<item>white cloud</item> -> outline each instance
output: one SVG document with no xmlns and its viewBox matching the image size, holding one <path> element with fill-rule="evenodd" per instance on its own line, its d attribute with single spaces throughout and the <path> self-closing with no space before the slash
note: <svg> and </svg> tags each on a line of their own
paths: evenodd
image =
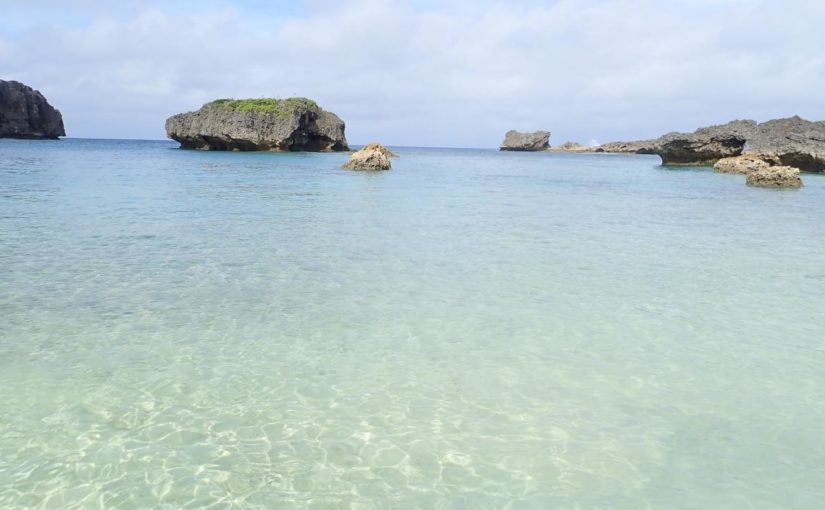
<svg viewBox="0 0 825 510">
<path fill-rule="evenodd" d="M 743 117 L 766 118 L 796 114 L 825 119 L 825 99 L 819 90 L 825 81 L 824 7 L 807 1 L 732 0 L 664 2 L 649 0 L 560 0 L 555 2 L 459 1 L 450 4 L 367 0 L 343 3 L 316 0 L 286 14 L 263 3 L 233 5 L 215 0 L 198 9 L 186 2 L 174 5 L 146 0 L 122 3 L 117 11 L 101 2 L 86 2 L 62 19 L 54 16 L 56 3 L 48 6 L 52 15 L 42 24 L 36 19 L 44 4 L 32 1 L 14 10 L 15 29 L 0 33 L 0 65 L 5 77 L 19 79 L 39 89 L 63 112 L 71 136 L 162 137 L 165 117 L 217 97 L 309 96 L 346 119 L 351 142 L 378 140 L 396 144 L 494 147 L 508 128 L 553 130 L 553 141 L 652 137 L 667 131 Z"/>
</svg>

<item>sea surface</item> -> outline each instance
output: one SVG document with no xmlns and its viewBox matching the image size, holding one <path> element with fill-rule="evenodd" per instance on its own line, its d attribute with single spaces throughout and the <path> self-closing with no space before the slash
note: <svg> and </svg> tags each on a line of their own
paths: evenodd
<svg viewBox="0 0 825 510">
<path fill-rule="evenodd" d="M 180 150 L 171 142 L 66 139 L 58 142 L 0 140 L 0 509 L 188 508 L 449 509 L 825 509 L 825 176 L 805 175 L 801 191 L 746 188 L 743 176 L 714 174 L 710 169 L 662 168 L 657 157 L 401 148 L 390 172 L 366 173 L 341 170 L 346 154 L 212 153 Z"/>
</svg>

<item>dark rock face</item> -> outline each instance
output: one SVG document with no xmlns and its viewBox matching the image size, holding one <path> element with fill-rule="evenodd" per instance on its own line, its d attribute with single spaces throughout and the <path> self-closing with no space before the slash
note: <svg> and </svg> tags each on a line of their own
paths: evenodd
<svg viewBox="0 0 825 510">
<path fill-rule="evenodd" d="M 52 107 L 41 93 L 19 82 L 0 80 L 0 138 L 47 139 L 56 139 L 61 136 L 65 136 L 65 131 L 62 116 L 59 111 Z"/>
<path fill-rule="evenodd" d="M 670 133 L 657 140 L 656 147 L 656 152 L 662 159 L 664 165 L 706 165 L 711 166 L 721 159 L 738 156 L 742 154 L 748 139 L 755 133 L 757 126 L 755 121 L 735 121 L 724 125 L 702 128 L 692 133 Z"/>
<path fill-rule="evenodd" d="M 166 122 L 167 136 L 177 141 L 186 149 L 248 151 L 347 151 L 348 147 L 345 135 L 345 124 L 338 116 L 322 109 L 313 101 L 302 98 L 245 100 L 217 100 L 203 106 L 200 110 L 171 116 Z"/>
<path fill-rule="evenodd" d="M 546 131 L 538 131 L 530 133 L 524 133 L 513 130 L 506 132 L 505 138 L 500 147 L 500 151 L 542 151 L 549 148 L 549 140 L 551 133 Z"/>
<path fill-rule="evenodd" d="M 825 124 L 818 122 L 811 122 L 797 116 L 789 118 L 773 120 L 760 124 L 756 132 L 748 140 L 745 153 L 757 155 L 772 165 L 793 167 L 805 172 L 814 172 L 821 173 L 825 172 Z"/>
<path fill-rule="evenodd" d="M 664 165 L 713 165 L 722 159 L 746 155 L 751 155 L 760 159 L 772 166 L 788 166 L 808 172 L 825 172 L 825 125 L 818 122 L 812 122 L 796 117 L 773 120 L 760 124 L 750 120 L 732 122 L 728 124 L 700 129 L 693 133 L 671 133 L 660 138 L 657 142 L 656 153 L 660 155 Z"/>
</svg>

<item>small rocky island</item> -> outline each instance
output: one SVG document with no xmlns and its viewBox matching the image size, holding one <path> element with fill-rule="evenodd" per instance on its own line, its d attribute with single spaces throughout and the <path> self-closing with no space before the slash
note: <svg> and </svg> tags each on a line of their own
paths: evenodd
<svg viewBox="0 0 825 510">
<path fill-rule="evenodd" d="M 348 147 L 345 135 L 345 124 L 338 116 L 319 107 L 314 101 L 305 98 L 267 99 L 219 99 L 206 104 L 197 111 L 175 115 L 166 120 L 166 136 L 182 144 L 180 148 L 223 151 L 347 151 Z"/>
<path fill-rule="evenodd" d="M 520 132 L 511 130 L 506 133 L 503 141 L 500 146 L 500 151 L 543 151 L 549 149 L 549 140 L 551 133 L 546 131 L 537 131 L 530 133 Z"/>
<path fill-rule="evenodd" d="M 0 138 L 39 139 L 58 139 L 58 137 L 65 136 L 65 130 L 61 113 L 49 104 L 45 97 L 38 91 L 20 82 L 0 80 Z"/>
<path fill-rule="evenodd" d="M 342 167 L 346 169 L 357 170 L 387 170 L 391 169 L 391 163 L 390 158 L 398 156 L 380 143 L 371 143 L 366 145 L 361 149 L 351 154 L 350 158 Z"/>
</svg>

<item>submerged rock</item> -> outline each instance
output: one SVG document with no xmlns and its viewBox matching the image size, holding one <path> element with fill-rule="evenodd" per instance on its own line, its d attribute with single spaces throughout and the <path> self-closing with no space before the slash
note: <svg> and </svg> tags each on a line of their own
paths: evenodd
<svg viewBox="0 0 825 510">
<path fill-rule="evenodd" d="M 47 139 L 56 139 L 66 134 L 61 113 L 49 104 L 45 97 L 38 91 L 20 82 L 0 80 L 0 138 Z"/>
<path fill-rule="evenodd" d="M 744 155 L 721 159 L 714 164 L 714 170 L 720 173 L 749 174 L 754 171 L 766 168 L 771 165 L 756 155 L 746 154 Z"/>
<path fill-rule="evenodd" d="M 546 131 L 538 131 L 530 133 L 524 133 L 513 130 L 507 132 L 503 141 L 500 147 L 500 151 L 542 151 L 549 148 L 549 140 L 551 133 Z"/>
<path fill-rule="evenodd" d="M 372 143 L 353 153 L 352 153 L 348 161 L 344 164 L 343 168 L 354 170 L 389 170 L 391 167 L 390 157 L 395 155 L 383 145 L 376 143 Z"/>
<path fill-rule="evenodd" d="M 183 149 L 249 151 L 348 151 L 345 135 L 345 124 L 338 116 L 319 107 L 314 101 L 303 98 L 284 99 L 251 99 L 243 100 L 221 99 L 205 104 L 200 110 L 171 116 L 166 122 L 167 136 L 179 142 Z"/>
<path fill-rule="evenodd" d="M 759 169 L 748 174 L 746 180 L 746 184 L 750 186 L 761 187 L 780 188 L 798 188 L 802 186 L 799 169 L 786 166 L 773 166 Z"/>
</svg>

